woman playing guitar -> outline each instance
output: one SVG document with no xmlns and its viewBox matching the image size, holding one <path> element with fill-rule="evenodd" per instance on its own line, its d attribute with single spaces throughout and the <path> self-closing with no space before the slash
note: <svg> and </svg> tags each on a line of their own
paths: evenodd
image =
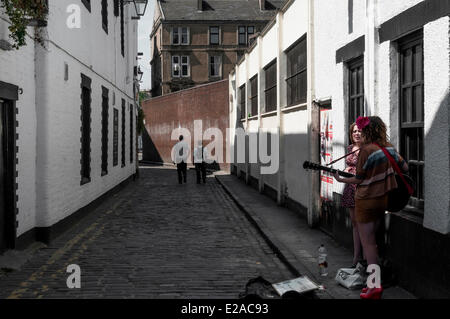
<svg viewBox="0 0 450 319">
<path fill-rule="evenodd" d="M 394 158 L 398 165 L 405 172 L 409 171 L 406 163 L 387 140 L 386 126 L 382 120 L 376 116 L 369 117 L 359 117 L 356 122 L 357 127 L 361 130 L 362 145 L 359 155 L 356 168 L 356 177 L 342 178 L 337 174 L 333 175 L 338 182 L 350 184 L 357 184 L 355 196 L 355 217 L 363 249 L 366 256 L 368 265 L 374 264 L 378 265 L 378 255 L 375 235 L 381 219 L 383 218 L 388 204 L 388 192 L 398 187 L 395 177 L 394 170 L 388 159 L 381 148 L 385 148 L 390 155 Z M 383 289 L 380 285 L 374 288 L 364 288 L 360 296 L 363 299 L 380 299 Z"/>
</svg>

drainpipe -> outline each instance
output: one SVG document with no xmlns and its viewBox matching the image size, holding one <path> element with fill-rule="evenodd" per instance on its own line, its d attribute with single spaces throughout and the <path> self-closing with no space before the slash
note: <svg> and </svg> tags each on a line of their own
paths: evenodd
<svg viewBox="0 0 450 319">
<path fill-rule="evenodd" d="M 364 80 L 365 86 L 364 90 L 366 93 L 365 110 L 365 114 L 370 115 L 379 115 L 379 112 L 377 100 L 377 91 L 378 57 L 378 49 L 379 39 L 377 29 L 377 0 L 366 0 L 366 19 L 365 56 L 365 65 L 367 69 Z"/>
<path fill-rule="evenodd" d="M 319 156 L 319 133 L 320 135 L 319 118 L 320 114 L 318 104 L 314 102 L 315 96 L 314 71 L 314 0 L 308 0 L 308 19 L 307 42 L 307 75 L 308 91 L 307 95 L 308 115 L 308 136 L 310 156 L 309 157 L 311 162 L 318 163 L 320 159 Z M 319 173 L 314 171 L 310 173 L 309 202 L 307 214 L 308 225 L 311 227 L 317 226 L 319 218 L 320 204 L 320 186 Z M 302 165 L 302 163 L 298 163 L 298 165 Z"/>
<path fill-rule="evenodd" d="M 278 181 L 277 204 L 282 205 L 286 202 L 285 193 L 285 166 L 284 138 L 284 125 L 283 116 L 281 112 L 281 93 L 282 95 L 281 86 L 282 80 L 281 70 L 283 51 L 282 53 L 283 19 L 283 13 L 279 12 L 276 17 L 277 39 L 277 127 L 279 150 L 278 161 L 279 159 L 278 176 Z"/>
</svg>

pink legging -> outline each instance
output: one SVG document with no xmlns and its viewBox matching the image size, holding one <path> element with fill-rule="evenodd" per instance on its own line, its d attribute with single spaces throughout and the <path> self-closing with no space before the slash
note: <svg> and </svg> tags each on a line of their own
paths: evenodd
<svg viewBox="0 0 450 319">
<path fill-rule="evenodd" d="M 365 256 L 367 260 L 368 265 L 373 264 L 379 264 L 378 259 L 378 254 L 376 240 L 376 232 L 380 224 L 380 220 L 374 222 L 362 223 L 357 222 L 357 226 L 363 248 Z"/>
</svg>

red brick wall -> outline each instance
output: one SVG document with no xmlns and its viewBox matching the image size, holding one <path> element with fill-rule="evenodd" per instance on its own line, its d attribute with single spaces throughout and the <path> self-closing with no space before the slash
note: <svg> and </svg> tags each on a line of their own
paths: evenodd
<svg viewBox="0 0 450 319">
<path fill-rule="evenodd" d="M 171 139 L 171 134 L 173 130 L 179 127 L 188 129 L 191 133 L 191 150 L 193 150 L 194 130 L 194 120 L 202 120 L 203 128 L 203 133 L 206 129 L 216 127 L 222 131 L 223 135 L 223 157 L 225 162 L 226 154 L 226 130 L 229 126 L 229 83 L 227 79 L 221 81 L 212 83 L 158 97 L 143 101 L 142 105 L 145 116 L 145 125 L 148 136 L 144 138 L 144 160 L 148 161 L 157 162 L 172 163 L 171 154 L 172 147 L 177 141 Z M 228 169 L 229 165 L 219 164 L 221 169 Z M 204 141 L 205 146 L 211 141 Z"/>
</svg>

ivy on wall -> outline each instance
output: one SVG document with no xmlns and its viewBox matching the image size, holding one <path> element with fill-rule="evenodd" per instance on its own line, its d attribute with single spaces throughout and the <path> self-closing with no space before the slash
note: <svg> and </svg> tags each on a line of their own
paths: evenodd
<svg viewBox="0 0 450 319">
<path fill-rule="evenodd" d="M 12 48 L 18 49 L 22 46 L 26 45 L 26 31 L 28 26 L 41 27 L 45 27 L 47 24 L 48 7 L 47 0 L 1 0 L 1 8 L 3 8 L 11 23 L 8 28 L 10 32 L 10 37 L 13 41 Z M 42 44 L 43 40 L 40 30 L 35 30 L 35 40 Z"/>
</svg>

